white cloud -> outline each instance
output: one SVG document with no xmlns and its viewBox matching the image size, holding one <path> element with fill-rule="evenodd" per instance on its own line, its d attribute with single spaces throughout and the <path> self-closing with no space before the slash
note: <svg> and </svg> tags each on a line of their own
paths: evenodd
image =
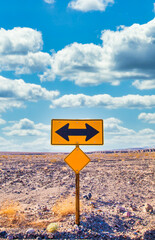
<svg viewBox="0 0 155 240">
<path fill-rule="evenodd" d="M 153 134 L 155 138 L 155 130 L 148 128 L 145 129 L 143 129 L 139 131 L 140 136 L 141 135 L 145 135 L 143 134 L 147 135 L 151 134 L 152 135 Z"/>
<path fill-rule="evenodd" d="M 141 113 L 140 115 L 139 113 L 138 119 L 143 120 L 146 122 L 151 123 L 155 123 L 155 113 Z"/>
<path fill-rule="evenodd" d="M 29 52 L 36 52 L 42 49 L 43 43 L 42 38 L 42 34 L 38 31 L 34 30 L 30 28 L 24 28 L 16 27 L 11 30 L 6 30 L 2 28 L 0 30 L 0 54 L 5 54 L 3 55 L 10 54 L 26 54 Z"/>
<path fill-rule="evenodd" d="M 47 130 L 49 133 L 50 129 L 50 125 L 45 125 L 41 123 L 37 124 L 36 124 L 32 121 L 26 118 L 25 118 L 23 119 L 22 119 L 18 122 L 10 126 L 3 128 L 4 134 L 8 136 L 42 136 L 47 135 Z"/>
<path fill-rule="evenodd" d="M 148 147 L 155 147 L 155 143 L 154 145 L 155 139 L 155 131 L 152 129 L 145 129 L 141 130 L 132 134 L 121 135 L 115 134 L 114 133 L 113 137 L 107 136 L 104 147 L 106 148 L 104 149 L 116 149 L 131 148 Z"/>
<path fill-rule="evenodd" d="M 129 129 L 122 126 L 123 122 L 116 118 L 109 118 L 104 120 L 104 128 L 105 132 L 104 136 L 105 140 L 105 149 L 118 149 L 127 148 L 146 147 L 150 147 L 154 146 L 153 144 L 155 141 L 155 130 L 148 128 L 139 130 L 137 132 L 132 129 Z"/>
<path fill-rule="evenodd" d="M 43 72 L 48 69 L 47 68 L 51 66 L 51 56 L 47 53 L 41 52 L 43 45 L 42 35 L 39 31 L 29 28 L 23 28 L 17 27 L 10 30 L 6 30 L 2 28 L 0 30 L 0 71 L 15 71 L 16 74 L 27 74 L 35 72 L 39 73 Z"/>
<path fill-rule="evenodd" d="M 114 135 L 129 135 L 135 133 L 135 131 L 131 129 L 129 129 L 121 126 L 119 125 L 123 123 L 118 119 L 116 118 L 109 118 L 104 120 L 104 125 L 105 133 Z"/>
<path fill-rule="evenodd" d="M 63 49 L 51 55 L 42 51 L 43 42 L 41 33 L 30 28 L 15 28 L 11 30 L 0 29 L 0 71 L 15 71 L 16 74 L 28 74 L 36 72 L 40 77 L 41 81 L 48 80 L 53 81 L 57 76 L 61 80 L 68 80 L 73 81 L 78 85 L 98 85 L 104 82 L 108 82 L 114 86 L 119 85 L 121 80 L 137 80 L 133 82 L 133 86 L 144 89 L 154 89 L 154 80 L 150 80 L 155 78 L 155 27 L 155 18 L 153 20 L 143 25 L 135 24 L 129 27 L 121 26 L 115 31 L 107 30 L 102 31 L 101 40 L 103 41 L 103 45 L 73 43 L 67 46 Z"/>
<path fill-rule="evenodd" d="M 0 118 L 0 124 L 5 124 L 6 122 L 4 119 Z"/>
<path fill-rule="evenodd" d="M 139 95 L 128 95 L 120 97 L 113 97 L 107 94 L 103 94 L 91 96 L 86 95 L 82 94 L 72 95 L 74 94 L 68 94 L 70 95 L 65 95 L 59 98 L 52 101 L 52 105 L 49 107 L 63 107 L 61 108 L 70 107 L 103 107 L 111 109 L 118 108 L 151 108 L 155 107 L 155 95 L 147 95 L 143 96 Z"/>
<path fill-rule="evenodd" d="M 113 4 L 114 2 L 114 0 L 71 0 L 73 1 L 69 2 L 68 7 L 72 8 L 72 9 L 85 12 L 94 10 L 105 11 L 106 7 L 110 4 Z"/>
<path fill-rule="evenodd" d="M 29 52 L 26 54 L 11 54 L 5 55 L 1 54 L 0 57 L 0 70 L 3 71 L 15 71 L 16 74 L 30 74 L 36 72 L 38 73 L 41 72 L 47 71 L 47 69 L 50 65 L 51 57 L 48 53 L 44 53 L 39 51 L 40 52 Z"/>
<path fill-rule="evenodd" d="M 45 3 L 52 4 L 56 1 L 53 0 L 44 0 Z"/>
<path fill-rule="evenodd" d="M 49 91 L 41 86 L 36 84 L 32 84 L 24 82 L 24 80 L 20 79 L 16 80 L 18 79 L 13 80 L 0 76 L 0 112 L 2 112 L 10 108 L 15 107 L 23 107 L 24 105 L 24 101 L 30 101 L 35 102 L 41 100 L 45 100 L 52 101 L 53 98 L 58 96 L 60 92 L 56 91 Z"/>
<path fill-rule="evenodd" d="M 0 136 L 0 151 L 9 151 L 9 152 L 13 151 L 17 151 L 21 150 L 19 149 L 20 145 L 14 143 L 14 140 L 9 140 L 11 139 L 8 140 Z"/>
<path fill-rule="evenodd" d="M 24 103 L 18 100 L 12 99 L 1 97 L 0 98 L 0 112 L 4 112 L 9 109 L 16 108 L 20 108 L 25 107 Z"/>
<path fill-rule="evenodd" d="M 135 80 L 132 84 L 133 86 L 140 90 L 144 90 L 155 89 L 155 80 L 142 80 L 144 81 Z"/>
<path fill-rule="evenodd" d="M 102 33 L 101 39 L 104 43 L 101 45 L 96 45 L 92 43 L 86 44 L 74 43 L 65 47 L 65 48 L 52 55 L 51 66 L 42 76 L 41 80 L 52 80 L 58 76 L 61 80 L 67 80 L 74 81 L 78 85 L 97 85 L 105 82 L 109 82 L 113 85 L 118 85 L 121 80 L 146 80 L 155 79 L 155 40 L 155 18 L 154 20 L 142 25 L 136 23 L 129 27 L 122 26 L 117 29 L 117 31 L 105 30 Z"/>
<path fill-rule="evenodd" d="M 20 100 L 37 101 L 41 99 L 50 100 L 59 95 L 59 92 L 57 91 L 50 91 L 46 89 L 41 87 L 40 85 L 28 83 L 24 82 L 24 80 L 20 79 L 13 80 L 0 76 L 0 97 L 11 98 L 19 99 Z"/>
<path fill-rule="evenodd" d="M 154 147 L 155 137 L 155 130 L 149 128 L 138 130 L 140 131 L 136 131 L 132 129 L 129 129 L 121 125 L 124 125 L 123 122 L 116 118 L 109 118 L 104 120 L 104 137 L 105 141 L 104 145 L 105 149 L 120 149 L 127 148 L 146 147 Z"/>
</svg>

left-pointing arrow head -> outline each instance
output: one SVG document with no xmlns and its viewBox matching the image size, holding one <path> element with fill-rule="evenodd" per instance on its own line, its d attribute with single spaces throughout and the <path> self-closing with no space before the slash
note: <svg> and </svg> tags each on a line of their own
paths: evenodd
<svg viewBox="0 0 155 240">
<path fill-rule="evenodd" d="M 69 141 L 68 133 L 69 123 L 68 123 L 61 128 L 56 131 L 56 133 L 66 140 Z"/>
</svg>

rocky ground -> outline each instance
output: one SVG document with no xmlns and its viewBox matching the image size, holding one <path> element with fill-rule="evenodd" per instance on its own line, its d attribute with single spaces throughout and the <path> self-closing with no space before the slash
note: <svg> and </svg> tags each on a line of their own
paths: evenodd
<svg viewBox="0 0 155 240">
<path fill-rule="evenodd" d="M 142 150 L 136 151 L 120 152 L 102 152 L 86 153 L 91 161 L 80 173 L 80 199 L 81 199 L 80 224 L 78 227 L 75 223 L 74 203 L 75 195 L 75 172 L 63 161 L 67 154 L 61 153 L 39 153 L 0 153 L 0 239 L 7 239 L 71 239 L 155 239 L 155 232 L 154 211 L 155 207 L 154 194 L 154 186 L 155 154 L 154 149 L 150 149 L 147 153 Z M 54 232 L 48 232 L 46 228 L 50 223 L 57 223 L 57 230 Z M 61 205 L 67 210 L 65 214 L 61 208 Z M 62 203 L 58 206 L 58 200 Z M 53 207 L 58 207 L 55 211 Z M 72 201 L 73 205 L 69 205 Z"/>
</svg>

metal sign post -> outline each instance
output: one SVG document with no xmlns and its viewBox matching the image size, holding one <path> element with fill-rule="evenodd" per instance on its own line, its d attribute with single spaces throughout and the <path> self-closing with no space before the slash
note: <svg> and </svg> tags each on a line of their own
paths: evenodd
<svg viewBox="0 0 155 240">
<path fill-rule="evenodd" d="M 75 222 L 78 226 L 80 223 L 80 204 L 79 191 L 80 193 L 79 186 L 79 173 L 75 173 L 76 179 L 75 178 L 76 182 L 76 217 Z"/>
<path fill-rule="evenodd" d="M 89 157 L 79 148 L 79 145 L 103 145 L 103 120 L 99 119 L 91 120 L 77 120 L 57 119 L 53 119 L 51 122 L 51 144 L 54 145 L 76 145 L 75 149 L 67 156 L 64 160 L 72 169 L 75 173 L 76 196 L 75 201 L 75 206 L 76 214 L 75 222 L 78 226 L 80 223 L 80 202 L 79 177 L 79 173 L 90 161 Z"/>
</svg>

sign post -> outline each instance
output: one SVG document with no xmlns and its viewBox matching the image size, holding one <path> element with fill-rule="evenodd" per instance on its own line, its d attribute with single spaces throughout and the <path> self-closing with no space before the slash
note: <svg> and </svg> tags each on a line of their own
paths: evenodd
<svg viewBox="0 0 155 240">
<path fill-rule="evenodd" d="M 76 218 L 75 222 L 78 226 L 80 223 L 80 204 L 79 191 L 80 193 L 79 186 L 79 173 L 75 173 L 76 177 Z"/>
<path fill-rule="evenodd" d="M 90 160 L 86 154 L 79 148 L 79 145 L 103 145 L 103 120 L 99 119 L 91 120 L 81 120 L 53 119 L 51 122 L 51 144 L 54 145 L 76 145 L 75 149 L 67 156 L 64 160 L 72 169 L 75 173 L 76 196 L 75 202 L 75 206 L 76 214 L 75 222 L 78 226 L 80 223 L 80 201 L 79 178 L 79 173 L 90 161 Z"/>
</svg>

